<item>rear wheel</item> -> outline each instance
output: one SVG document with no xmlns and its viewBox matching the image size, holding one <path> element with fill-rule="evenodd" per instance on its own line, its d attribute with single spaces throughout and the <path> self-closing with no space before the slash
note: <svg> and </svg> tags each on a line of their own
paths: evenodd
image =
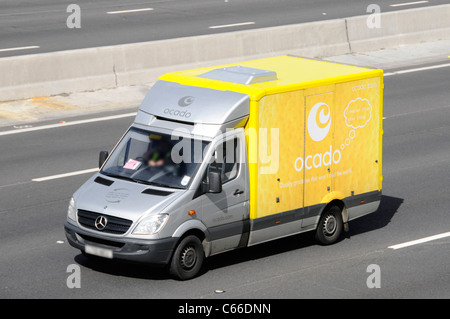
<svg viewBox="0 0 450 319">
<path fill-rule="evenodd" d="M 335 243 L 340 237 L 343 229 L 343 225 L 342 214 L 340 208 L 336 206 L 332 206 L 323 213 L 321 217 L 318 225 L 316 231 L 316 239 L 320 244 L 325 245 L 329 245 Z"/>
<path fill-rule="evenodd" d="M 194 277 L 198 274 L 202 267 L 204 258 L 204 252 L 202 244 L 200 240 L 197 236 L 193 235 L 189 235 L 182 239 L 175 251 L 172 258 L 170 265 L 170 274 L 176 278 L 180 280 L 186 280 L 190 279 Z"/>
</svg>

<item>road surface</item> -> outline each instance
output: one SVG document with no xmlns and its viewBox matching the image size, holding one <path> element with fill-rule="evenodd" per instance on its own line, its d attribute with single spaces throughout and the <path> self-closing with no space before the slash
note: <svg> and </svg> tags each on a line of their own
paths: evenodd
<svg viewBox="0 0 450 319">
<path fill-rule="evenodd" d="M 161 0 L 153 1 L 131 0 L 49 0 L 31 1 L 3 0 L 0 3 L 0 57 L 30 54 L 122 44 L 210 34 L 317 21 L 363 15 L 368 13 L 368 6 L 374 2 L 370 0 L 276 0 Z M 391 0 L 380 0 L 376 2 L 382 12 L 446 4 L 448 0 L 413 1 Z M 79 25 L 75 24 L 74 15 L 78 11 L 67 7 L 71 4 L 79 5 Z M 66 23 L 69 19 L 69 26 L 77 26 L 70 29 Z"/>
<path fill-rule="evenodd" d="M 0 128 L 0 298 L 289 298 L 450 298 L 450 236 L 450 220 L 448 216 L 450 204 L 450 141 L 449 66 L 441 61 L 410 71 L 386 70 L 384 112 L 383 198 L 378 212 L 350 223 L 350 230 L 344 239 L 332 246 L 316 246 L 311 233 L 302 234 L 208 258 L 203 276 L 184 282 L 173 281 L 163 271 L 140 265 L 131 265 L 115 261 L 89 260 L 67 244 L 63 229 L 69 200 L 72 194 L 92 173 L 80 174 L 76 172 L 96 167 L 100 150 L 111 150 L 133 119 L 128 113 L 121 117 L 119 112 L 93 115 L 98 121 L 87 120 L 86 116 L 67 120 L 67 124 L 79 119 L 78 124 L 66 126 L 55 121 L 33 123 L 34 131 L 23 131 L 8 127 Z M 72 263 L 81 267 L 81 287 L 69 289 L 67 285 L 68 269 Z M 368 288 L 367 283 L 373 265 L 380 266 L 380 288 Z M 61 175 L 73 172 L 73 176 Z M 411 241 L 427 238 L 418 242 Z"/>
</svg>

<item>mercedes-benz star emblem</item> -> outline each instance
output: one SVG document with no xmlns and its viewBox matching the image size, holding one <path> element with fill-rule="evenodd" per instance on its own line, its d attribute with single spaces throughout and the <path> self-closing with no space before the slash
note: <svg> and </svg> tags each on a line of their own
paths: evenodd
<svg viewBox="0 0 450 319">
<path fill-rule="evenodd" d="M 105 229 L 108 221 L 106 217 L 104 216 L 100 216 L 96 218 L 95 223 L 95 227 L 100 231 Z"/>
</svg>

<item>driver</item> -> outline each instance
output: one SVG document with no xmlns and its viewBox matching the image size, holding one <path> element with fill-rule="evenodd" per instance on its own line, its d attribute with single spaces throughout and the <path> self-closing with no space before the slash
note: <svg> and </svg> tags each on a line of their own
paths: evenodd
<svg viewBox="0 0 450 319">
<path fill-rule="evenodd" d="M 148 166 L 153 167 L 159 167 L 163 166 L 167 164 L 173 164 L 173 163 L 171 159 L 171 144 L 166 141 L 161 141 L 161 142 L 157 147 L 153 148 L 145 153 L 143 156 L 146 159 Z"/>
</svg>

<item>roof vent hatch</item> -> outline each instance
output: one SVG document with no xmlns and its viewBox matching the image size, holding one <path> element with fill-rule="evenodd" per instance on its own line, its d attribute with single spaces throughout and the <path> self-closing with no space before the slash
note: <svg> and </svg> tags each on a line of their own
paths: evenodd
<svg viewBox="0 0 450 319">
<path fill-rule="evenodd" d="M 212 70 L 198 76 L 199 77 L 216 80 L 247 85 L 252 84 L 277 80 L 277 76 L 276 72 L 272 71 L 253 68 L 241 66 L 231 66 Z"/>
</svg>

